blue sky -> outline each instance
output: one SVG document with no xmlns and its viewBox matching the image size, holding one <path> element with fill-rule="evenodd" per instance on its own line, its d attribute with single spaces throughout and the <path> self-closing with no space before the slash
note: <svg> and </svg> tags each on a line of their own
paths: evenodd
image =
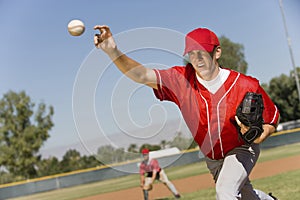
<svg viewBox="0 0 300 200">
<path fill-rule="evenodd" d="M 248 62 L 248 74 L 258 78 L 261 82 L 268 83 L 271 78 L 284 74 L 288 74 L 293 69 L 287 43 L 278 0 L 262 0 L 242 1 L 238 0 L 216 1 L 193 0 L 189 1 L 167 0 L 144 1 L 140 0 L 126 1 L 119 0 L 101 1 L 92 0 L 88 1 L 70 0 L 61 1 L 55 0 L 27 0 L 23 1 L 11 0 L 0 0 L 0 24 L 1 30 L 0 45 L 0 75 L 1 81 L 0 94 L 2 95 L 10 90 L 17 91 L 25 90 L 35 103 L 43 102 L 54 106 L 55 110 L 54 120 L 55 126 L 50 132 L 51 136 L 43 147 L 44 151 L 65 145 L 78 143 L 83 138 L 93 139 L 94 135 L 85 135 L 77 132 L 74 120 L 72 107 L 74 86 L 82 68 L 101 66 L 101 60 L 104 56 L 100 50 L 95 50 L 93 45 L 94 25 L 99 24 L 108 24 L 115 35 L 127 33 L 128 31 L 148 27 L 157 27 L 184 34 L 198 27 L 207 27 L 214 31 L 218 36 L 224 35 L 232 41 L 244 45 L 246 62 Z M 112 65 L 106 68 L 104 79 L 98 79 L 95 91 L 95 103 L 94 107 L 98 122 L 101 121 L 103 131 L 108 135 L 124 129 L 114 122 L 123 109 L 129 107 L 131 120 L 136 122 L 138 127 L 146 126 L 150 123 L 160 123 L 161 109 L 151 106 L 158 103 L 149 89 L 135 85 L 129 86 L 135 88 L 129 103 L 123 105 L 118 97 L 112 101 L 110 97 L 116 82 L 122 80 L 121 75 Z M 300 2 L 296 0 L 283 0 L 288 29 L 291 39 L 296 66 L 300 66 L 300 28 L 299 24 L 300 16 Z M 182 57 L 166 55 L 158 51 L 145 50 L 133 52 L 129 55 L 142 63 L 155 63 L 154 67 L 160 65 L 167 66 L 182 65 Z M 86 32 L 80 37 L 71 37 L 67 31 L 67 24 L 72 19 L 81 19 L 86 25 Z M 137 40 L 141 39 L 138 35 L 125 42 L 120 41 L 120 50 L 125 49 Z M 167 105 L 170 118 L 174 117 L 175 107 Z M 116 105 L 113 114 L 111 105 Z M 155 117 L 151 120 L 148 112 Z M 122 89 L 119 93 L 125 93 L 126 89 Z M 83 113 L 86 108 L 82 106 Z"/>
</svg>

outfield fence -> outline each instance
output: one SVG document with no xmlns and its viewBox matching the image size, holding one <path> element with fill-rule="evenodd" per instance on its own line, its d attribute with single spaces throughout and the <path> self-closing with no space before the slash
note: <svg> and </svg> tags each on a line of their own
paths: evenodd
<svg viewBox="0 0 300 200">
<path fill-rule="evenodd" d="M 6 199 L 15 197 L 28 195 L 36 193 L 65 188 L 108 179 L 120 177 L 128 175 L 135 173 L 138 173 L 138 165 L 141 160 L 136 160 L 130 162 L 109 166 L 104 166 L 61 174 L 39 178 L 25 181 L 7 184 L 0 185 L 0 199 Z M 198 150 L 194 149 L 195 150 L 186 151 L 179 153 L 179 154 L 157 158 L 160 164 L 164 168 L 174 166 L 179 166 L 193 163 L 201 161 L 203 159 L 203 155 Z M 300 142 L 300 129 L 295 129 L 279 132 L 268 138 L 261 146 L 263 149 L 268 148 Z"/>
</svg>

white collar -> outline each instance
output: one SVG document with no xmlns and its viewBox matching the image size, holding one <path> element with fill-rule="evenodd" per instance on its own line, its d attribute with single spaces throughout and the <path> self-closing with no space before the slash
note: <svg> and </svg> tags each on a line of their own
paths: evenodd
<svg viewBox="0 0 300 200">
<path fill-rule="evenodd" d="M 224 83 L 227 79 L 230 73 L 230 71 L 226 69 L 220 68 L 220 70 L 217 76 L 213 79 L 208 81 L 204 80 L 196 74 L 197 79 L 199 83 L 203 85 L 207 90 L 213 94 L 215 94 L 218 90 Z"/>
</svg>

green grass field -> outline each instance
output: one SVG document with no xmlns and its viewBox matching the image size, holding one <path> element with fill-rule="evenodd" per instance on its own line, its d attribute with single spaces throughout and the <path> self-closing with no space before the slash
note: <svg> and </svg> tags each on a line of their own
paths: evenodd
<svg viewBox="0 0 300 200">
<path fill-rule="evenodd" d="M 252 181 L 252 183 L 254 187 L 266 192 L 271 192 L 275 195 L 281 200 L 300 199 L 300 186 L 299 188 L 300 182 L 300 170 L 296 170 L 298 171 L 287 172 L 289 173 L 284 173 L 274 176 L 266 178 L 256 180 Z M 215 200 L 215 192 L 214 188 L 211 188 L 206 190 L 202 190 L 197 192 L 186 194 L 184 194 L 184 200 Z M 172 200 L 175 198 L 170 197 L 169 198 L 159 199 L 162 200 Z"/>
<path fill-rule="evenodd" d="M 57 190 L 18 198 L 14 198 L 14 200 L 52 200 L 56 199 L 65 200 L 72 200 L 108 192 L 111 192 L 133 187 L 139 186 L 139 175 L 131 175 L 129 176 L 113 179 L 67 188 Z M 300 170 L 297 170 L 262 179 L 252 181 L 253 186 L 267 192 L 272 192 L 281 198 L 279 200 L 300 199 Z M 171 180 L 179 179 L 206 173 L 208 173 L 205 162 L 201 162 L 188 165 L 169 168 L 165 169 L 166 172 Z M 261 162 L 283 158 L 300 154 L 300 143 L 289 145 L 266 150 L 262 150 L 261 155 L 258 162 Z M 213 187 L 212 189 L 198 191 L 193 193 L 184 194 L 184 199 L 189 200 L 198 200 L 200 199 L 211 200 L 215 199 L 215 191 Z M 170 200 L 174 198 L 166 198 L 163 200 Z M 273 166 L 277 168 L 281 166 Z"/>
</svg>

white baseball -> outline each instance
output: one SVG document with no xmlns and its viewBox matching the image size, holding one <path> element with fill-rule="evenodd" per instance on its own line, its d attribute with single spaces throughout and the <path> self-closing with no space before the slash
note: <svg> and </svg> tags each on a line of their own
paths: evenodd
<svg viewBox="0 0 300 200">
<path fill-rule="evenodd" d="M 85 30 L 85 26 L 83 22 L 81 20 L 73 19 L 75 20 L 71 20 L 68 24 L 68 32 L 73 36 L 78 36 L 82 35 Z"/>
</svg>

